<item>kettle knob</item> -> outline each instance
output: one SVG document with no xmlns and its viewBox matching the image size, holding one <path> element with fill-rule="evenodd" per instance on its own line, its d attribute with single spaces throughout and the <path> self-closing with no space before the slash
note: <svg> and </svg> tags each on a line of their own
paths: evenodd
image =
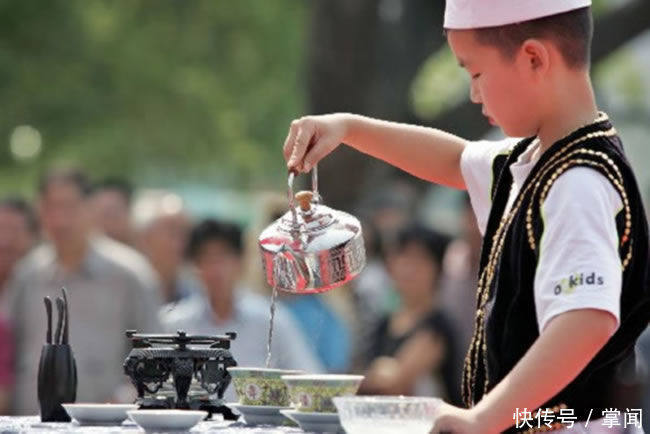
<svg viewBox="0 0 650 434">
<path fill-rule="evenodd" d="M 301 191 L 297 193 L 296 192 L 295 199 L 297 200 L 302 211 L 306 212 L 310 210 L 311 208 L 311 202 L 314 195 L 315 194 L 311 191 Z"/>
</svg>

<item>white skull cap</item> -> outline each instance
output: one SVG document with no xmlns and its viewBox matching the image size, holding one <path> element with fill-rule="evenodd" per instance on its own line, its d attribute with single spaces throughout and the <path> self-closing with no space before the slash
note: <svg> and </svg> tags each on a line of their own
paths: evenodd
<svg viewBox="0 0 650 434">
<path fill-rule="evenodd" d="M 446 0 L 446 6 L 444 20 L 444 29 L 473 29 L 499 26 L 527 21 L 562 13 L 581 8 L 591 6 L 591 0 Z"/>
</svg>

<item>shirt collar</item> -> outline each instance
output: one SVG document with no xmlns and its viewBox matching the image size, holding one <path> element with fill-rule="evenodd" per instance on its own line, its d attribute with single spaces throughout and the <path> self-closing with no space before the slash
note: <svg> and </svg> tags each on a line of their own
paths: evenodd
<svg viewBox="0 0 650 434">
<path fill-rule="evenodd" d="M 88 239 L 86 253 L 80 265 L 77 269 L 70 271 L 63 269 L 59 263 L 56 251 L 53 245 L 49 242 L 45 247 L 48 253 L 48 260 L 50 268 L 52 272 L 52 277 L 62 279 L 73 276 L 90 277 L 94 276 L 103 266 L 102 256 L 100 252 L 101 248 L 101 240 L 97 236 L 92 236 Z"/>
<path fill-rule="evenodd" d="M 197 293 L 190 296 L 193 300 L 201 314 L 199 315 L 204 319 L 215 323 L 215 313 L 213 312 L 207 291 L 203 285 L 202 286 L 201 291 L 197 291 Z M 246 315 L 246 296 L 245 291 L 250 290 L 241 285 L 238 284 L 234 292 L 233 301 L 234 305 L 233 308 L 233 316 L 228 322 L 242 320 Z"/>
<path fill-rule="evenodd" d="M 533 160 L 533 156 L 540 144 L 539 140 L 536 137 L 528 146 L 524 152 L 520 154 L 516 161 L 510 166 L 510 171 L 512 175 L 514 184 L 516 185 L 518 189 L 521 188 L 528 175 L 536 163 L 538 159 Z"/>
</svg>

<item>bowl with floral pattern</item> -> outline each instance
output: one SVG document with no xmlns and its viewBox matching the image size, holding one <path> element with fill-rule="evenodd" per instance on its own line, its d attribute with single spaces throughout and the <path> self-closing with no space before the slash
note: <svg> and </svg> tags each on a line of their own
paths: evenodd
<svg viewBox="0 0 650 434">
<path fill-rule="evenodd" d="M 322 375 L 283 375 L 282 378 L 288 387 L 291 406 L 297 410 L 302 412 L 319 413 L 334 413 L 337 411 L 333 401 L 334 397 L 355 395 L 364 377 L 359 375 L 347 375 L 326 374 Z"/>
<path fill-rule="evenodd" d="M 228 370 L 231 376 L 240 404 L 254 406 L 265 406 L 288 407 L 289 403 L 288 389 L 285 383 L 282 379 L 282 375 L 295 374 L 300 374 L 301 371 L 247 367 L 230 367 Z"/>
</svg>

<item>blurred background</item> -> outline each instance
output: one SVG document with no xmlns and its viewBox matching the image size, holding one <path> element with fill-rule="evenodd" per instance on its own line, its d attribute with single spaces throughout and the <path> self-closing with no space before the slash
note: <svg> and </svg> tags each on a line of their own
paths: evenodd
<svg viewBox="0 0 650 434">
<path fill-rule="evenodd" d="M 35 179 L 44 167 L 61 160 L 79 163 L 94 176 L 120 175 L 131 179 L 136 186 L 173 188 L 188 196 L 190 206 L 202 207 L 203 197 L 214 203 L 213 212 L 227 212 L 220 205 L 231 191 L 247 194 L 270 189 L 282 192 L 286 171 L 279 151 L 291 119 L 304 114 L 349 111 L 390 119 L 440 127 L 470 138 L 481 138 L 490 128 L 468 100 L 468 79 L 456 65 L 440 31 L 445 2 L 426 0 L 241 1 L 111 0 L 54 0 L 46 2 L 1 0 L 0 5 L 0 98 L 4 103 L 0 109 L 0 192 L 33 195 Z M 616 121 L 633 163 L 644 164 L 650 151 L 645 144 L 650 108 L 648 67 L 650 46 L 648 2 L 628 0 L 595 0 L 594 78 L 601 107 Z M 362 197 L 400 174 L 346 148 L 322 163 L 322 189 L 329 204 L 352 209 Z M 636 166 L 646 195 L 650 181 L 646 169 Z M 422 194 L 429 186 L 404 178 Z"/>
<path fill-rule="evenodd" d="M 202 254 L 185 256 L 188 239 L 199 243 L 223 240 L 228 252 L 242 261 L 241 273 L 231 278 L 266 296 L 255 245 L 258 232 L 285 211 L 286 168 L 280 151 L 291 120 L 302 115 L 344 111 L 441 128 L 471 139 L 500 137 L 469 101 L 469 80 L 453 59 L 441 30 L 445 2 L 433 0 L 240 0 L 236 1 L 182 0 L 0 0 L 0 196 L 20 197 L 33 206 L 48 195 L 36 185 L 47 168 L 63 164 L 83 169 L 93 187 L 92 228 L 138 250 L 158 274 L 161 302 L 175 302 L 193 290 L 186 287 L 214 286 L 209 277 L 199 276 L 198 283 L 177 286 L 177 264 L 201 266 Z M 480 245 L 464 193 L 425 183 L 343 146 L 320 164 L 320 189 L 327 205 L 353 213 L 363 220 L 372 270 L 347 293 L 314 298 L 314 305 L 301 305 L 290 299 L 284 300 L 289 318 L 302 330 L 317 365 L 330 372 L 357 371 L 368 372 L 367 390 L 379 393 L 414 393 L 416 387 L 399 388 L 413 379 L 394 378 L 394 350 L 362 350 L 368 342 L 384 342 L 382 323 L 404 305 L 406 286 L 416 283 L 400 281 L 400 259 L 428 251 L 432 263 L 421 263 L 423 276 L 429 266 L 436 274 L 420 286 L 467 287 L 467 298 L 443 301 L 452 322 L 465 323 L 463 308 L 473 296 L 473 258 Z M 650 145 L 650 3 L 646 0 L 594 0 L 593 78 L 600 107 L 613 119 L 626 147 L 646 201 L 650 199 Z M 104 209 L 98 192 L 110 190 L 124 193 L 125 236 L 109 233 L 120 212 L 109 198 Z M 467 340 L 468 325 L 458 325 L 454 333 L 435 321 L 426 323 L 451 343 L 453 333 Z M 207 218 L 234 223 L 243 233 L 239 236 L 221 226 L 195 226 Z M 454 387 L 452 383 L 424 388 L 426 394 Z M 314 323 L 302 313 L 314 311 L 324 315 Z M 321 330 L 326 322 L 336 334 L 327 338 Z M 0 355 L 20 358 L 20 348 Z M 156 245 L 163 233 L 169 235 L 168 244 Z M 445 370 L 433 362 L 424 370 Z M 58 179 L 82 188 L 73 178 Z M 162 315 L 160 323 L 176 323 Z M 33 246 L 41 236 L 35 228 Z M 407 226 L 415 216 L 419 226 Z M 153 230 L 159 220 L 165 229 Z"/>
</svg>

